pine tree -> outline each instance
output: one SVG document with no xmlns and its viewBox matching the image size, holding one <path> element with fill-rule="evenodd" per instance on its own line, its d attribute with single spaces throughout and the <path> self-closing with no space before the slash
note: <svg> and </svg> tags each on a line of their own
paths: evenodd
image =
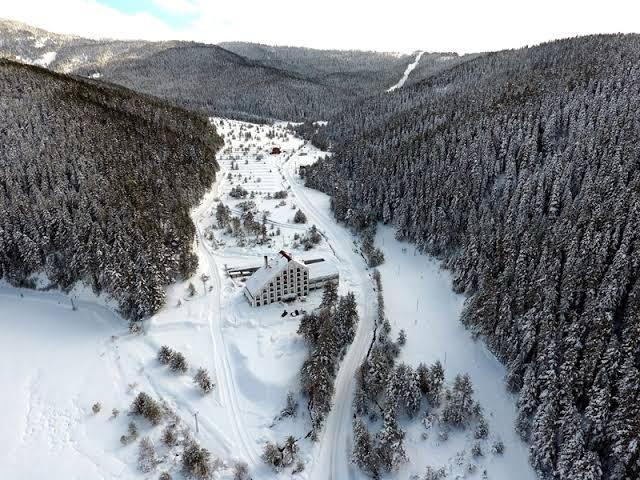
<svg viewBox="0 0 640 480">
<path fill-rule="evenodd" d="M 362 470 L 374 478 L 378 478 L 379 474 L 377 451 L 373 443 L 369 432 L 365 424 L 360 418 L 355 418 L 353 424 L 353 444 L 352 461 Z"/>
<path fill-rule="evenodd" d="M 387 405 L 385 408 L 383 425 L 376 437 L 377 441 L 377 456 L 379 460 L 381 468 L 385 471 L 390 472 L 398 468 L 400 465 L 408 460 L 404 447 L 404 440 L 405 434 L 397 423 L 396 414 L 397 407 L 392 399 L 388 399 Z"/>
</svg>

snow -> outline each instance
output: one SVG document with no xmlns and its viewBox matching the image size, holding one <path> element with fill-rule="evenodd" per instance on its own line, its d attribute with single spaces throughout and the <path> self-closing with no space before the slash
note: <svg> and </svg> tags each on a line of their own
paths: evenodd
<svg viewBox="0 0 640 480">
<path fill-rule="evenodd" d="M 2 329 L 0 340 L 0 361 L 4 366 L 0 371 L 0 384 L 4 393 L 0 402 L 3 413 L 3 427 L 0 431 L 0 478 L 126 478 L 130 470 L 126 449 L 119 450 L 118 431 L 123 430 L 124 419 L 108 420 L 111 408 L 126 405 L 130 400 L 124 391 L 125 383 L 118 382 L 122 374 L 117 358 L 117 347 L 111 340 L 111 335 L 121 335 L 126 331 L 119 317 L 106 308 L 91 302 L 78 301 L 78 311 L 72 311 L 69 298 L 61 294 L 19 290 L 2 285 L 0 289 L 0 322 Z M 91 407 L 97 400 L 103 404 L 103 411 L 96 416 L 91 411 Z"/>
<path fill-rule="evenodd" d="M 289 264 L 289 260 L 279 254 L 268 259 L 266 268 L 263 264 L 251 277 L 247 279 L 246 284 L 247 289 L 254 295 L 276 276 L 280 274 Z M 301 263 L 294 259 L 297 265 L 301 267 L 305 266 Z"/>
<path fill-rule="evenodd" d="M 334 262 L 328 261 L 327 261 L 313 263 L 308 265 L 309 271 L 310 281 L 334 275 L 339 274 L 338 270 L 333 263 Z"/>
<path fill-rule="evenodd" d="M 46 67 L 50 65 L 55 59 L 57 54 L 55 51 L 50 51 L 52 52 L 47 52 L 42 55 L 39 59 L 35 60 L 34 64 L 42 67 Z"/>
<path fill-rule="evenodd" d="M 136 470 L 137 442 L 124 446 L 119 441 L 130 419 L 125 413 L 137 392 L 144 391 L 165 402 L 202 445 L 227 463 L 217 478 L 230 479 L 233 460 L 247 460 L 255 480 L 275 478 L 259 458 L 265 441 L 282 441 L 288 434 L 297 437 L 306 469 L 294 479 L 365 478 L 350 462 L 353 378 L 366 353 L 372 337 L 376 300 L 371 274 L 358 250 L 354 236 L 332 218 L 328 195 L 304 187 L 297 168 L 326 155 L 287 132 L 284 123 L 271 127 L 214 119 L 226 142 L 218 162 L 222 165 L 217 182 L 192 214 L 197 230 L 198 271 L 192 279 L 169 286 L 167 306 L 144 323 L 143 334 L 129 334 L 126 322 L 115 313 L 109 299 L 97 298 L 80 285 L 68 296 L 58 292 L 27 291 L 0 284 L 0 363 L 11 368 L 0 369 L 0 388 L 11 393 L 0 400 L 5 422 L 0 432 L 0 478 L 34 478 L 131 479 L 156 478 L 162 470 L 170 471 L 174 479 L 181 479 L 178 452 L 159 445 L 161 428 L 136 419 L 141 435 L 150 435 L 163 461 L 151 477 Z M 458 322 L 463 300 L 450 292 L 450 279 L 431 259 L 414 253 L 412 246 L 395 242 L 391 229 L 382 226 L 376 239 L 388 259 L 381 268 L 387 312 L 395 332 L 404 327 L 409 337 L 400 359 L 412 364 L 442 359 L 449 379 L 457 372 L 468 371 L 488 419 L 492 437 L 500 437 L 507 445 L 503 458 L 487 456 L 481 463 L 493 479 L 534 478 L 527 464 L 527 449 L 513 433 L 514 400 L 502 387 L 503 368 Z M 340 276 L 339 293 L 355 292 L 361 317 L 354 341 L 343 359 L 336 378 L 334 405 L 316 444 L 305 438 L 311 424 L 302 398 L 297 417 L 275 421 L 290 391 L 299 392 L 299 371 L 308 351 L 297 331 L 299 318 L 281 315 L 284 309 L 312 309 L 320 303 L 321 291 L 311 292 L 305 301 L 251 308 L 242 294 L 243 281 L 226 277 L 224 267 L 255 265 L 283 249 L 299 259 L 323 258 L 327 261 L 309 268 L 337 270 Z M 268 228 L 270 244 L 239 244 L 236 238 L 215 227 L 215 208 L 221 200 L 238 216 L 240 200 L 229 196 L 232 187 L 239 185 L 252 192 L 258 211 L 269 211 Z M 392 477 L 401 478 L 423 471 L 425 464 L 447 465 L 455 472 L 457 451 L 470 450 L 466 433 L 454 434 L 445 445 L 438 445 L 434 436 L 425 441 L 419 439 L 423 426 L 417 421 L 408 426 L 407 449 L 412 462 Z M 184 354 L 191 368 L 187 375 L 174 374 L 156 360 L 158 348 L 165 344 Z M 208 369 L 216 386 L 210 395 L 202 395 L 191 380 L 198 366 Z M 296 239 L 314 223 L 323 235 L 321 243 L 306 252 Z M 293 224 L 293 216 L 298 207 L 307 215 L 308 224 Z M 284 201 L 269 196 L 284 189 L 289 194 Z M 99 400 L 103 411 L 93 415 L 90 407 Z M 190 281 L 197 291 L 191 298 L 185 290 Z M 282 155 L 268 155 L 275 145 L 282 147 Z M 109 419 L 113 407 L 123 412 L 117 418 Z M 198 417 L 199 431 L 195 433 L 194 414 Z M 268 130 L 274 130 L 275 138 L 267 138 Z M 72 311 L 70 297 L 78 308 Z"/>
<path fill-rule="evenodd" d="M 409 64 L 400 80 L 394 85 L 387 90 L 387 92 L 390 92 L 400 88 L 404 85 L 408 78 L 411 72 L 415 69 L 425 51 L 419 51 L 413 63 Z"/>
<path fill-rule="evenodd" d="M 58 53 L 54 51 L 49 51 L 51 52 L 46 52 L 40 57 L 36 59 L 32 59 L 27 57 L 16 56 L 17 60 L 24 63 L 32 65 L 36 65 L 42 67 L 48 67 L 55 59 Z"/>
<path fill-rule="evenodd" d="M 514 430 L 515 412 L 515 397 L 506 391 L 503 380 L 506 370 L 480 341 L 475 341 L 459 320 L 465 297 L 452 293 L 449 273 L 440 269 L 436 261 L 417 252 L 413 245 L 395 241 L 393 228 L 381 225 L 375 241 L 384 251 L 385 263 L 379 267 L 382 279 L 386 312 L 392 326 L 392 336 L 404 329 L 407 335 L 407 344 L 402 348 L 399 360 L 415 366 L 420 362 L 431 363 L 438 359 L 443 363 L 447 380 L 452 380 L 457 373 L 468 373 L 473 383 L 476 399 L 480 402 L 490 429 L 490 439 L 501 439 L 506 446 L 504 455 L 497 457 L 486 454 L 490 443 L 486 444 L 484 457 L 477 460 L 478 471 L 475 477 L 479 478 L 483 469 L 487 470 L 489 478 L 496 480 L 535 479 L 535 475 L 528 463 L 528 446 L 520 440 Z M 471 432 L 458 432 L 442 445 L 433 433 L 426 442 L 419 437 L 426 429 L 415 421 L 408 433 L 407 452 L 412 461 L 400 473 L 400 478 L 407 478 L 411 474 L 424 472 L 427 465 L 435 467 L 446 466 L 454 474 L 462 474 L 463 466 L 456 465 L 456 454 L 464 450 L 466 461 L 470 461 Z M 395 280 L 402 277 L 401 283 Z"/>
</svg>

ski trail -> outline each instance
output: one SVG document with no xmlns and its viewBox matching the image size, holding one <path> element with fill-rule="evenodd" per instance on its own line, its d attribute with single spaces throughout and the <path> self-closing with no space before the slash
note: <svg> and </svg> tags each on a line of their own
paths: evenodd
<svg viewBox="0 0 640 480">
<path fill-rule="evenodd" d="M 352 401 L 355 385 L 355 374 L 365 356 L 373 333 L 375 297 L 368 269 L 360 255 L 354 252 L 353 236 L 343 227 L 336 225 L 336 221 L 316 206 L 306 193 L 307 189 L 294 176 L 296 164 L 288 159 L 283 164 L 281 170 L 295 195 L 298 203 L 305 210 L 307 214 L 327 236 L 327 241 L 335 248 L 336 256 L 341 262 L 340 267 L 349 270 L 356 280 L 348 287 L 356 292 L 361 306 L 360 317 L 355 337 L 340 365 L 339 371 L 335 382 L 335 390 L 332 407 L 324 426 L 310 470 L 309 480 L 333 479 L 338 480 L 353 478 L 354 474 L 350 459 L 352 427 Z"/>
<path fill-rule="evenodd" d="M 238 398 L 237 385 L 230 364 L 227 350 L 222 332 L 221 288 L 222 284 L 218 267 L 208 244 L 205 240 L 201 225 L 201 221 L 211 208 L 218 191 L 225 179 L 225 171 L 221 168 L 218 174 L 218 180 L 193 215 L 197 233 L 197 243 L 203 268 L 212 280 L 214 285 L 212 294 L 207 297 L 211 300 L 207 306 L 207 314 L 212 346 L 212 351 L 216 372 L 216 386 L 222 405 L 229 409 L 229 415 L 235 437 L 237 441 L 240 455 L 252 466 L 258 465 L 261 455 L 256 451 L 254 443 L 252 442 L 244 424 Z"/>
<path fill-rule="evenodd" d="M 411 72 L 415 69 L 425 51 L 420 51 L 417 55 L 414 62 L 408 65 L 401 79 L 394 85 L 387 90 L 387 92 L 390 92 L 400 88 L 404 85 L 408 78 Z"/>
</svg>

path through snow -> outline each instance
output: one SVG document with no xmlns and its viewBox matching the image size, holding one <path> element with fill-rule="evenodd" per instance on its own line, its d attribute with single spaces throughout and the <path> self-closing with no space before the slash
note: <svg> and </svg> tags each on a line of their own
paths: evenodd
<svg viewBox="0 0 640 480">
<path fill-rule="evenodd" d="M 410 74 L 417 66 L 421 58 L 425 51 L 420 51 L 417 55 L 414 62 L 408 65 L 401 79 L 394 85 L 387 90 L 388 93 L 402 87 L 407 80 Z"/>
</svg>

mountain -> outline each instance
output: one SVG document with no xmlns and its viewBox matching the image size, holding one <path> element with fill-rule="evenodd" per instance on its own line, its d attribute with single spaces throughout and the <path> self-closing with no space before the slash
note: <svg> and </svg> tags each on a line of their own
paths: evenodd
<svg viewBox="0 0 640 480">
<path fill-rule="evenodd" d="M 422 249 L 441 258 L 454 275 L 454 289 L 468 295 L 463 321 L 473 332 L 484 337 L 492 351 L 508 368 L 507 387 L 519 393 L 517 430 L 531 445 L 531 462 L 543 479 L 640 479 L 640 404 L 632 400 L 640 397 L 640 166 L 640 35 L 600 35 L 556 41 L 533 47 L 472 56 L 399 90 L 357 102 L 330 119 L 328 126 L 306 132 L 333 146 L 334 155 L 305 170 L 307 185 L 330 192 L 335 216 L 359 230 L 377 221 L 394 224 L 399 238 L 414 242 Z"/>
<path fill-rule="evenodd" d="M 295 73 L 322 84 L 348 90 L 353 96 L 372 95 L 384 91 L 397 82 L 408 64 L 413 60 L 413 55 L 351 50 L 320 50 L 299 47 L 271 46 L 259 44 L 238 42 L 227 42 L 219 44 L 223 48 L 263 65 Z"/>
<path fill-rule="evenodd" d="M 244 43 L 227 43 L 220 46 L 178 41 L 158 42 L 106 40 L 92 40 L 52 33 L 17 22 L 0 20 L 0 55 L 24 62 L 44 66 L 59 72 L 101 79 L 168 100 L 175 105 L 212 115 L 259 121 L 277 119 L 298 121 L 309 120 L 322 120 L 334 115 L 347 104 L 385 90 L 400 78 L 407 65 L 413 61 L 413 55 L 399 55 L 371 52 L 318 50 L 288 47 L 273 47 Z"/>
<path fill-rule="evenodd" d="M 188 212 L 213 183 L 217 167 L 215 153 L 223 144 L 206 118 L 117 86 L 65 76 L 42 68 L 0 59 L 0 172 L 0 277 L 20 286 L 32 284 L 32 275 L 45 271 L 52 287 L 69 288 L 82 279 L 97 292 L 107 292 L 117 301 L 125 318 L 138 319 L 154 313 L 164 302 L 164 286 L 174 280 L 192 275 L 198 262 L 192 251 L 195 230 Z"/>
</svg>

